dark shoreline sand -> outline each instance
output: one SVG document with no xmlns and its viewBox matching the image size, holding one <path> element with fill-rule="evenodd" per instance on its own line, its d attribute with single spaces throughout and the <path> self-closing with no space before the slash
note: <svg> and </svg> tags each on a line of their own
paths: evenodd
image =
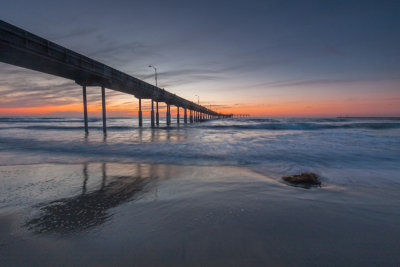
<svg viewBox="0 0 400 267">
<path fill-rule="evenodd" d="M 107 266 L 188 266 L 222 266 L 276 265 L 293 266 L 374 266 L 378 265 L 393 266 L 400 264 L 400 213 L 399 186 L 369 187 L 349 187 L 329 185 L 309 190 L 290 186 L 277 180 L 240 167 L 209 167 L 141 164 L 90 163 L 86 164 L 49 164 L 0 166 L 0 175 L 2 180 L 0 218 L 0 266 L 74 265 Z"/>
</svg>

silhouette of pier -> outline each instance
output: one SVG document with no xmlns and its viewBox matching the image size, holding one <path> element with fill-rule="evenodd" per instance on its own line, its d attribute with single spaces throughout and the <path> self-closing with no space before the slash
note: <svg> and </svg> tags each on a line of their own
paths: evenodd
<svg viewBox="0 0 400 267">
<path fill-rule="evenodd" d="M 115 69 L 97 61 L 68 49 L 54 43 L 15 26 L 0 20 L 0 61 L 9 64 L 45 73 L 61 77 L 72 80 L 82 86 L 83 102 L 84 122 L 85 132 L 88 133 L 88 122 L 86 88 L 90 86 L 96 86 L 101 87 L 102 103 L 103 131 L 105 135 L 107 130 L 106 123 L 106 103 L 105 88 L 132 95 L 138 99 L 139 103 L 139 109 L 138 114 L 139 126 L 143 126 L 142 111 L 142 99 L 151 99 L 151 126 L 159 125 L 159 112 L 158 105 L 160 101 L 167 104 L 166 120 L 167 125 L 171 125 L 171 105 L 177 107 L 177 123 L 180 123 L 179 110 L 182 109 L 184 114 L 183 119 L 184 123 L 189 123 L 198 122 L 211 119 L 232 117 L 232 114 L 224 114 L 212 110 L 188 100 Z"/>
</svg>

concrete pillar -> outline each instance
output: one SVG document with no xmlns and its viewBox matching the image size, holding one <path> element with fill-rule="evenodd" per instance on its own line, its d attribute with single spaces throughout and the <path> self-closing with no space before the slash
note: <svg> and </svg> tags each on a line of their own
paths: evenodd
<svg viewBox="0 0 400 267">
<path fill-rule="evenodd" d="M 139 123 L 139 127 L 142 127 L 143 123 L 142 122 L 142 113 L 141 104 L 141 100 L 139 97 L 139 110 L 138 115 Z"/>
<path fill-rule="evenodd" d="M 193 123 L 193 114 L 191 108 L 190 111 L 190 123 Z"/>
<path fill-rule="evenodd" d="M 180 122 L 180 117 L 179 110 L 179 106 L 177 106 L 177 124 L 181 123 Z"/>
<path fill-rule="evenodd" d="M 159 114 L 158 101 L 156 103 L 156 125 L 159 125 Z"/>
<path fill-rule="evenodd" d="M 186 125 L 187 121 L 187 108 L 184 108 L 184 122 Z"/>
<path fill-rule="evenodd" d="M 84 86 L 82 87 L 83 91 L 83 98 L 84 114 L 84 121 L 85 133 L 88 134 L 88 122 L 87 105 L 86 88 L 86 86 Z"/>
<path fill-rule="evenodd" d="M 107 134 L 106 119 L 106 111 L 105 94 L 105 87 L 103 86 L 101 87 L 102 99 L 102 111 L 103 127 L 103 132 L 105 136 Z"/>
<path fill-rule="evenodd" d="M 151 127 L 154 127 L 155 126 L 154 115 L 154 102 L 155 101 L 151 100 Z"/>
<path fill-rule="evenodd" d="M 166 115 L 167 125 L 170 125 L 171 121 L 170 112 L 170 104 L 167 103 L 167 111 Z"/>
</svg>

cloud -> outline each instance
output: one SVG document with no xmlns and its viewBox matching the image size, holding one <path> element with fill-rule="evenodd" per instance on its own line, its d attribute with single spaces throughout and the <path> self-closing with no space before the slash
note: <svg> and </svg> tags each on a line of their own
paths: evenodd
<svg viewBox="0 0 400 267">
<path fill-rule="evenodd" d="M 146 58 L 151 58 L 157 56 L 161 56 L 153 47 L 142 42 L 135 41 L 129 42 L 116 41 L 108 39 L 104 39 L 100 37 L 102 41 L 96 43 L 96 46 L 91 48 L 95 51 L 87 53 L 87 57 L 95 58 L 100 60 L 107 65 L 117 65 L 120 67 L 126 65 L 135 61 L 142 60 Z"/>
<path fill-rule="evenodd" d="M 341 51 L 335 48 L 336 47 L 328 46 L 326 50 L 327 50 L 328 54 L 336 56 L 344 56 L 345 54 Z"/>
<path fill-rule="evenodd" d="M 82 28 L 81 29 L 81 25 L 79 25 L 80 28 L 78 28 L 71 30 L 68 32 L 62 31 L 61 33 L 57 33 L 53 34 L 48 37 L 49 39 L 50 40 L 57 43 L 57 42 L 61 42 L 65 40 L 71 41 L 69 40 L 74 39 L 78 39 L 82 37 L 86 37 L 95 33 L 96 31 L 96 29 L 92 28 Z"/>
<path fill-rule="evenodd" d="M 400 77 L 356 77 L 358 78 L 353 78 L 331 79 L 315 79 L 303 80 L 293 79 L 256 84 L 249 86 L 252 87 L 258 88 L 262 87 L 266 88 L 289 87 L 315 86 L 334 85 L 345 85 L 352 84 L 369 82 L 392 81 L 400 80 Z"/>
<path fill-rule="evenodd" d="M 225 71 L 224 70 L 210 69 L 202 69 L 188 68 L 186 69 L 174 69 L 166 71 L 158 72 L 159 86 L 164 88 L 165 87 L 167 88 L 190 84 L 203 81 L 208 81 L 212 80 L 212 81 L 224 79 L 224 75 Z M 149 74 L 138 74 L 133 76 L 143 80 L 151 80 L 150 83 L 153 83 L 154 79 L 154 73 Z"/>
<path fill-rule="evenodd" d="M 82 100 L 82 91 L 81 87 L 72 81 L 57 77 L 4 64 L 0 64 L 1 74 L 0 79 L 0 105 L 3 107 L 34 107 L 46 105 L 64 105 L 83 101 Z M 100 88 L 95 89 L 88 86 L 87 91 L 88 102 L 101 102 L 101 97 Z M 121 93 L 114 91 L 107 91 L 107 99 L 119 96 Z"/>
</svg>

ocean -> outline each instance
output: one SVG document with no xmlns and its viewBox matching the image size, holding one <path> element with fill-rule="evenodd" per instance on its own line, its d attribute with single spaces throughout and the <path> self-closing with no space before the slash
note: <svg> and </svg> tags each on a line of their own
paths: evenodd
<svg viewBox="0 0 400 267">
<path fill-rule="evenodd" d="M 101 117 L 89 117 L 89 136 L 84 135 L 82 118 L 78 117 L 0 117 L 0 265 L 59 265 L 186 266 L 190 265 L 211 266 L 256 266 L 275 265 L 284 266 L 359 265 L 400 265 L 400 118 L 232 118 L 189 124 L 177 124 L 173 117 L 171 126 L 167 127 L 162 117 L 159 127 L 151 128 L 149 118 L 144 118 L 144 127 L 140 128 L 136 117 L 111 117 L 107 119 L 108 135 L 103 136 Z M 280 177 L 303 172 L 314 172 L 319 176 L 323 186 L 309 188 L 295 187 L 283 181 Z"/>
</svg>

